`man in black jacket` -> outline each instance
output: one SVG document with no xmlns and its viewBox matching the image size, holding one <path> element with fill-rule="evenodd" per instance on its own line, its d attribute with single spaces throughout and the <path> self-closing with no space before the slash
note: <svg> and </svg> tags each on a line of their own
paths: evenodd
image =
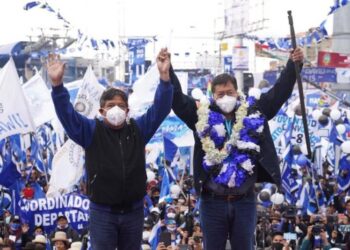
<svg viewBox="0 0 350 250">
<path fill-rule="evenodd" d="M 65 130 L 70 138 L 85 149 L 85 162 L 88 182 L 87 189 L 90 201 L 90 232 L 92 248 L 98 250 L 139 250 L 141 245 L 144 218 L 143 207 L 143 199 L 146 193 L 145 146 L 156 131 L 171 109 L 173 93 L 173 87 L 169 82 L 170 78 L 169 74 L 170 62 L 166 49 L 162 49 L 157 58 L 157 65 L 160 76 L 160 82 L 156 91 L 153 105 L 141 116 L 135 119 L 127 119 L 129 110 L 127 95 L 119 89 L 111 88 L 104 91 L 100 99 L 100 113 L 103 118 L 99 119 L 88 119 L 76 111 L 70 102 L 69 93 L 62 83 L 64 72 L 64 63 L 54 58 L 50 58 L 48 66 L 48 73 L 52 82 L 52 97 L 57 115 Z"/>
<path fill-rule="evenodd" d="M 215 77 L 212 82 L 213 100 L 204 99 L 199 103 L 192 98 L 182 93 L 181 86 L 172 68 L 170 72 L 171 81 L 174 86 L 174 95 L 172 107 L 177 116 L 184 121 L 194 133 L 195 140 L 194 155 L 194 176 L 196 193 L 201 196 L 200 211 L 204 242 L 204 248 L 208 250 L 224 250 L 226 241 L 229 236 L 232 249 L 241 249 L 248 250 L 253 249 L 253 238 L 256 221 L 256 207 L 253 187 L 256 182 L 271 182 L 281 186 L 281 177 L 278 159 L 268 125 L 268 120 L 272 119 L 291 95 L 296 79 L 293 61 L 303 61 L 303 51 L 298 47 L 291 55 L 286 67 L 273 87 L 267 92 L 263 94 L 253 91 L 249 97 L 245 97 L 243 93 L 239 92 L 235 78 L 227 74 L 222 74 Z"/>
</svg>

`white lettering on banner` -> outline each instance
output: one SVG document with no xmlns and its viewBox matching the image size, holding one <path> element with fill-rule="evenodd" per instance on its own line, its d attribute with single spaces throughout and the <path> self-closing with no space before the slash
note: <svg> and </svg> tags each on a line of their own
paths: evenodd
<svg viewBox="0 0 350 250">
<path fill-rule="evenodd" d="M 35 225 L 42 225 L 45 227 L 55 224 L 58 217 L 59 216 L 63 215 L 63 213 L 43 213 L 41 214 L 34 214 L 34 221 Z M 89 218 L 88 214 L 80 211 L 75 210 L 71 210 L 64 213 L 64 214 L 67 218 L 69 223 L 76 223 L 85 222 L 89 220 Z"/>
<path fill-rule="evenodd" d="M 22 208 L 21 209 L 28 212 L 29 211 L 35 212 L 36 211 L 42 211 L 55 209 L 68 208 L 76 208 L 85 210 L 89 210 L 89 207 L 90 203 L 88 199 L 85 199 L 81 198 L 83 197 L 70 195 L 71 196 L 63 196 L 52 198 L 42 198 L 34 200 L 26 201 L 24 205 L 20 207 Z"/>
<path fill-rule="evenodd" d="M 281 148 L 280 143 L 283 139 L 284 135 L 287 139 L 290 135 L 291 143 L 297 145 L 301 145 L 305 143 L 305 139 L 303 123 L 301 116 L 292 117 L 285 115 L 277 115 L 273 120 L 269 121 L 271 131 L 271 135 L 275 145 L 276 150 L 279 154 L 284 151 L 283 149 L 284 147 Z M 308 123 L 310 142 L 312 148 L 319 142 L 320 138 L 318 131 L 319 130 L 317 121 L 313 120 L 311 116 L 308 116 Z"/>
<path fill-rule="evenodd" d="M 28 126 L 28 124 L 24 123 L 22 119 L 21 118 L 19 113 L 15 113 L 17 114 L 12 114 L 7 116 L 7 121 L 5 120 L 0 121 L 0 134 L 3 132 L 7 132 L 18 129 L 19 128 L 27 128 Z"/>
</svg>

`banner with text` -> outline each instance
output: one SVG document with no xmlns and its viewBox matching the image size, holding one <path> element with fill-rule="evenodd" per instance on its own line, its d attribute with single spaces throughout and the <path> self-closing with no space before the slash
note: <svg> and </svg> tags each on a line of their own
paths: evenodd
<svg viewBox="0 0 350 250">
<path fill-rule="evenodd" d="M 33 228 L 37 225 L 42 225 L 46 232 L 51 232 L 56 226 L 56 221 L 58 216 L 65 215 L 67 218 L 70 225 L 76 230 L 80 231 L 87 227 L 89 219 L 89 210 L 90 202 L 88 198 L 82 195 L 76 194 L 70 194 L 66 195 L 53 198 L 43 198 L 32 200 L 28 200 L 22 199 L 20 202 L 20 216 L 23 223 L 28 223 L 29 227 Z"/>
</svg>

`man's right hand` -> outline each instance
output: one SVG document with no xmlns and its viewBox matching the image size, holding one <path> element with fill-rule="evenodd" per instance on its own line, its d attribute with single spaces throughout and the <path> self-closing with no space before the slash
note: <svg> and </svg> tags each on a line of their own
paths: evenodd
<svg viewBox="0 0 350 250">
<path fill-rule="evenodd" d="M 61 85 L 63 82 L 63 77 L 64 73 L 65 65 L 66 64 L 61 61 L 60 60 L 59 55 L 55 54 L 50 54 L 48 59 L 47 66 L 47 71 L 52 83 L 52 86 L 56 87 L 57 86 Z"/>
<path fill-rule="evenodd" d="M 170 80 L 170 76 L 169 72 L 170 66 L 170 55 L 167 50 L 167 48 L 163 48 L 159 53 L 156 60 L 157 62 L 158 69 L 160 74 L 160 78 L 164 81 L 166 81 L 166 82 Z"/>
</svg>

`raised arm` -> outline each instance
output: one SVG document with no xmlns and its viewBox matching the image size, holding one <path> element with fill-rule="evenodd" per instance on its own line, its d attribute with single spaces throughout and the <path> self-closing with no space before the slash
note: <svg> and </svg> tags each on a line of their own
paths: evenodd
<svg viewBox="0 0 350 250">
<path fill-rule="evenodd" d="M 197 113 L 197 107 L 195 99 L 192 98 L 187 95 L 183 94 L 180 82 L 175 73 L 172 67 L 170 69 L 170 75 L 171 83 L 173 84 L 174 88 L 174 96 L 172 106 L 172 108 L 177 116 L 192 130 L 195 131 L 195 125 L 198 120 Z"/>
<path fill-rule="evenodd" d="M 262 94 L 258 104 L 261 110 L 269 121 L 271 119 L 275 116 L 282 106 L 288 99 L 291 95 L 296 81 L 296 75 L 293 61 L 303 61 L 303 53 L 301 49 L 297 48 L 291 55 L 291 59 L 288 60 L 286 67 L 281 73 L 274 86 L 266 93 Z"/>
<path fill-rule="evenodd" d="M 170 113 L 173 97 L 173 87 L 170 83 L 169 69 L 170 65 L 170 58 L 168 54 L 167 49 L 162 49 L 157 57 L 157 64 L 160 75 L 160 83 L 157 88 L 154 99 L 153 105 L 149 108 L 145 114 L 135 120 L 137 124 L 141 130 L 144 136 L 145 144 L 149 141 L 165 118 Z"/>
<path fill-rule="evenodd" d="M 51 80 L 52 84 L 52 93 L 51 93 L 57 115 L 59 119 L 70 139 L 85 148 L 86 148 L 91 144 L 92 138 L 93 133 L 95 128 L 95 121 L 87 118 L 83 116 L 74 110 L 73 106 L 70 102 L 69 92 L 63 85 L 63 79 L 65 64 L 58 59 L 57 55 L 50 55 L 48 64 L 47 65 L 48 74 Z"/>
</svg>

